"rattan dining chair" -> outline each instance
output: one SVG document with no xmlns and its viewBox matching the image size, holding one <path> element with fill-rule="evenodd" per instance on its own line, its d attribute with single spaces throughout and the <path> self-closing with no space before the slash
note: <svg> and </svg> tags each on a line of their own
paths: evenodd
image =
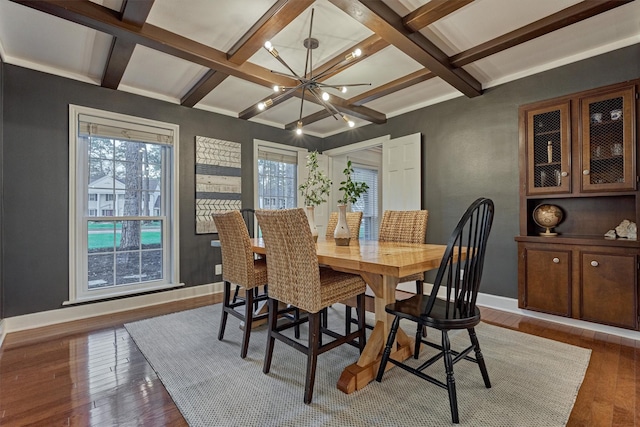
<svg viewBox="0 0 640 427">
<path fill-rule="evenodd" d="M 241 214 L 246 227 L 250 238 L 256 237 L 256 225 L 255 210 L 251 208 L 244 208 L 239 210 L 240 214 Z M 241 286 L 236 285 L 233 297 L 231 302 L 235 304 L 238 298 L 242 298 L 239 293 Z M 259 294 L 259 286 L 254 289 L 254 297 L 257 297 Z M 254 305 L 257 310 L 258 302 L 254 301 Z M 260 258 L 260 256 L 254 254 L 254 258 Z"/>
<path fill-rule="evenodd" d="M 378 240 L 388 242 L 415 243 L 425 243 L 426 237 L 428 214 L 428 210 L 420 210 L 398 211 L 386 210 L 383 214 L 380 227 Z M 416 281 L 416 293 L 421 294 L 423 290 L 424 273 L 417 273 L 412 275 L 400 278 L 399 283 L 412 281 Z"/>
<path fill-rule="evenodd" d="M 380 227 L 378 240 L 386 242 L 417 243 L 425 243 L 428 217 L 428 210 L 419 210 L 399 211 L 385 210 L 383 214 Z M 416 282 L 416 294 L 423 294 L 424 273 L 416 273 L 411 275 L 400 278 L 399 283 L 414 281 Z M 346 319 L 346 333 L 350 332 L 350 324 L 355 322 L 352 318 L 352 312 L 351 307 L 347 304 L 345 313 Z M 373 327 L 368 325 L 370 329 Z"/>
<path fill-rule="evenodd" d="M 256 214 L 263 235 L 267 256 L 269 287 L 269 322 L 267 344 L 263 369 L 264 374 L 270 373 L 275 340 L 281 341 L 306 354 L 307 362 L 304 397 L 304 403 L 309 404 L 312 400 L 317 360 L 319 355 L 339 345 L 356 341 L 361 352 L 364 347 L 364 295 L 366 284 L 359 275 L 335 271 L 327 267 L 319 267 L 315 243 L 311 233 L 305 213 L 302 209 L 287 209 L 285 210 L 258 210 Z M 327 307 L 351 297 L 356 297 L 360 323 L 357 331 L 346 335 L 342 335 L 324 327 L 323 317 L 328 315 Z M 286 324 L 277 324 L 277 314 L 279 302 L 297 307 L 307 312 L 306 318 Z M 295 324 L 308 321 L 308 341 L 306 345 L 289 337 L 284 332 Z M 322 342 L 322 333 L 335 339 L 324 344 Z"/>
<path fill-rule="evenodd" d="M 359 238 L 360 227 L 363 214 L 362 212 L 347 212 L 346 215 L 347 225 L 349 229 L 350 233 L 350 238 L 357 241 Z M 331 212 L 329 218 L 326 230 L 326 233 L 325 237 L 327 240 L 334 239 L 334 234 L 338 221 L 338 212 Z"/>
<path fill-rule="evenodd" d="M 376 379 L 380 383 L 388 361 L 419 377 L 448 390 L 451 413 L 453 423 L 459 422 L 456 388 L 453 368 L 454 364 L 462 360 L 467 360 L 478 364 L 486 387 L 490 388 L 491 384 L 485 363 L 474 328 L 480 321 L 480 312 L 476 305 L 476 300 L 481 280 L 487 243 L 494 215 L 494 204 L 490 199 L 478 198 L 465 212 L 451 235 L 439 267 L 434 284 L 430 295 L 418 294 L 407 299 L 387 305 L 385 311 L 394 316 Z M 390 358 L 391 351 L 401 319 L 417 322 L 417 329 L 414 358 L 418 360 L 421 342 L 440 351 L 419 366 L 414 363 L 410 365 Z M 457 329 L 467 329 L 472 345 L 459 352 L 451 349 L 448 332 Z M 422 371 L 441 358 L 444 359 L 446 383 Z M 422 339 L 419 330 L 427 325 L 441 331 L 442 339 L 440 345 Z M 442 299 L 437 296 L 441 289 L 446 292 L 446 298 Z M 476 358 L 467 355 L 473 350 Z"/>
<path fill-rule="evenodd" d="M 248 230 L 242 215 L 239 211 L 235 210 L 223 213 L 216 213 L 212 215 L 217 229 L 221 246 L 223 268 L 222 273 L 224 285 L 222 315 L 218 336 L 219 340 L 223 340 L 228 314 L 230 314 L 244 322 L 243 340 L 241 350 L 241 358 L 246 358 L 253 321 L 266 318 L 268 313 L 254 316 L 254 303 L 267 300 L 266 292 L 259 294 L 253 291 L 267 284 L 267 265 L 265 259 L 255 259 L 250 243 Z M 245 292 L 244 298 L 231 297 L 231 283 L 244 288 Z M 235 309 L 244 307 L 244 314 Z"/>
</svg>

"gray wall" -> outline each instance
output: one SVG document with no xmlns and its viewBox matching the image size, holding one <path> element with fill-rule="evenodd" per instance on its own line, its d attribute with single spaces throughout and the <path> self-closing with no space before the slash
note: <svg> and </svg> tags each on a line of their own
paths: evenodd
<svg viewBox="0 0 640 427">
<path fill-rule="evenodd" d="M 4 303 L 3 305 L 4 297 L 4 289 L 3 282 L 4 284 L 3 253 L 3 219 L 4 215 L 3 202 L 3 174 L 0 167 L 0 320 L 4 319 Z M 3 165 L 3 104 L 4 106 L 3 97 L 3 77 L 4 63 L 0 57 L 0 166 Z"/>
<path fill-rule="evenodd" d="M 214 277 L 212 269 L 216 261 L 210 242 L 215 235 L 196 235 L 194 214 L 195 198 L 195 135 L 208 136 L 242 143 L 242 164 L 252 165 L 254 138 L 294 145 L 309 146 L 318 142 L 317 138 L 307 136 L 301 139 L 290 132 L 229 117 L 116 91 L 6 64 L 4 68 L 4 158 L 2 164 L 4 179 L 4 237 L 4 315 L 8 317 L 58 308 L 68 299 L 69 265 L 68 222 L 68 104 L 75 104 L 178 124 L 180 128 L 179 154 L 180 228 L 180 280 L 188 286 L 205 284 L 221 279 Z M 242 183 L 243 205 L 251 208 L 253 203 L 253 167 L 243 168 Z"/>
<path fill-rule="evenodd" d="M 180 233 L 181 279 L 188 287 L 215 281 L 211 268 L 216 261 L 209 243 L 214 235 L 195 235 L 194 204 L 194 137 L 199 134 L 243 143 L 243 164 L 252 165 L 252 140 L 256 138 L 323 150 L 387 134 L 397 137 L 418 132 L 423 133 L 423 206 L 430 211 L 427 240 L 444 243 L 463 210 L 479 195 L 494 199 L 497 211 L 485 268 L 484 292 L 515 298 L 517 294 L 517 263 L 514 237 L 518 232 L 518 144 L 517 111 L 518 105 L 640 77 L 640 44 L 624 49 L 486 90 L 483 96 L 472 99 L 460 98 L 390 119 L 386 125 L 371 125 L 322 140 L 310 137 L 301 140 L 292 133 L 232 118 L 94 86 L 5 64 L 2 73 L 2 103 L 4 110 L 0 116 L 0 145 L 3 149 L 2 167 L 4 180 L 1 225 L 3 254 L 0 263 L 4 268 L 2 276 L 4 317 L 8 317 L 58 308 L 68 295 L 68 104 L 75 104 L 180 124 Z M 243 204 L 250 207 L 253 200 L 253 170 L 249 167 L 243 170 Z"/>
<path fill-rule="evenodd" d="M 518 160 L 518 105 L 559 96 L 640 77 L 640 44 L 525 78 L 486 90 L 482 96 L 470 99 L 462 97 L 393 118 L 384 125 L 372 125 L 327 138 L 322 144 L 323 150 L 388 134 L 393 138 L 420 132 L 423 136 L 423 184 L 422 207 L 430 211 L 426 241 L 433 243 L 445 243 L 459 218 L 471 202 L 481 195 L 493 199 L 496 207 L 495 221 L 490 238 L 481 291 L 490 294 L 517 298 L 517 251 L 514 237 L 519 233 L 518 222 L 519 181 Z"/>
</svg>

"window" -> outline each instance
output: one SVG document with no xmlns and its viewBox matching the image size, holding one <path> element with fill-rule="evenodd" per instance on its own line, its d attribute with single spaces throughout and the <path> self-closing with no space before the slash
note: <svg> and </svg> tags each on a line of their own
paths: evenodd
<svg viewBox="0 0 640 427">
<path fill-rule="evenodd" d="M 351 208 L 353 212 L 361 211 L 363 214 L 360 231 L 360 238 L 372 240 L 377 239 L 378 235 L 379 222 L 378 215 L 378 170 L 361 166 L 354 166 L 353 181 L 365 182 L 369 187 L 366 193 L 361 196 Z"/>
<path fill-rule="evenodd" d="M 262 147 L 258 149 L 258 184 L 257 188 L 258 194 L 258 208 L 263 209 L 287 209 L 297 207 L 297 155 L 295 151 L 291 152 L 283 150 L 278 150 Z"/>
<path fill-rule="evenodd" d="M 71 188 L 70 207 L 71 216 L 70 239 L 71 254 L 69 303 L 99 299 L 170 287 L 179 285 L 178 263 L 177 190 L 177 153 L 172 143 L 178 139 L 178 126 L 166 123 L 76 106 L 70 106 L 70 183 Z"/>
</svg>

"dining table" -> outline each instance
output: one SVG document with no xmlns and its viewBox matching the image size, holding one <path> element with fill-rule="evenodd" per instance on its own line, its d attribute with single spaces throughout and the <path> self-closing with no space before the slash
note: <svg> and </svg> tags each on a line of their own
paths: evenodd
<svg viewBox="0 0 640 427">
<path fill-rule="evenodd" d="M 401 277 L 438 268 L 447 245 L 386 242 L 371 240 L 352 240 L 348 246 L 338 246 L 333 239 L 319 238 L 316 244 L 317 254 L 319 264 L 341 271 L 359 274 L 374 293 L 374 305 L 375 325 L 358 360 L 344 369 L 337 383 L 337 388 L 346 393 L 350 393 L 363 388 L 375 378 L 392 321 L 393 317 L 385 312 L 385 306 L 396 300 L 396 287 Z M 415 341 L 399 328 L 391 357 L 398 360 L 404 360 L 412 356 Z M 256 253 L 266 255 L 266 249 L 262 238 L 251 238 L 252 250 Z M 388 370 L 396 365 L 387 364 Z"/>
</svg>

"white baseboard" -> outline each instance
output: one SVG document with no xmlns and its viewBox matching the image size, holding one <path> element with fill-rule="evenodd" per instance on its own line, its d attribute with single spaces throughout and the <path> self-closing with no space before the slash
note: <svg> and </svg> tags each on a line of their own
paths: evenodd
<svg viewBox="0 0 640 427">
<path fill-rule="evenodd" d="M 6 333 L 5 322 L 4 319 L 0 320 L 0 349 L 2 346 L 2 344 L 6 335 Z"/>
<path fill-rule="evenodd" d="M 591 322 L 527 310 L 519 308 L 517 299 L 481 293 L 478 293 L 477 304 L 485 307 L 529 317 L 566 325 L 573 327 L 609 334 L 640 341 L 640 332 Z M 404 291 L 415 293 L 415 282 L 409 282 L 405 283 L 400 283 L 397 288 Z M 424 293 L 429 294 L 433 284 L 424 283 Z M 446 293 L 440 288 L 438 297 L 446 298 Z"/>
<path fill-rule="evenodd" d="M 6 318 L 0 322 L 0 346 L 6 334 L 21 331 L 100 316 L 181 300 L 223 292 L 223 282 L 218 282 L 198 286 L 184 287 L 168 291 L 130 297 L 120 299 L 66 307 L 48 311 L 29 314 Z"/>
</svg>

